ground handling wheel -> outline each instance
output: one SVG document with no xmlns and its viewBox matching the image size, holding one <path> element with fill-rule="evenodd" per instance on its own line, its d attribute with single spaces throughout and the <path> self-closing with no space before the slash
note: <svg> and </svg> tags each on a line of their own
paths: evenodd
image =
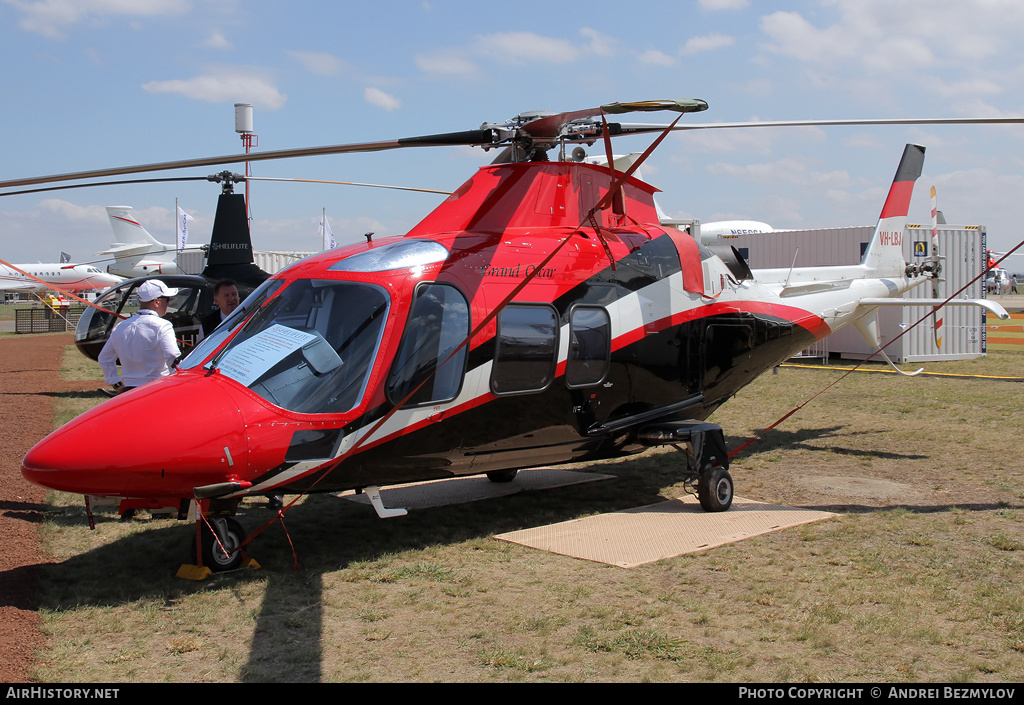
<svg viewBox="0 0 1024 705">
<path fill-rule="evenodd" d="M 703 510 L 709 512 L 723 512 L 730 508 L 733 498 L 733 482 L 730 474 L 725 468 L 718 466 L 709 466 L 704 469 L 698 480 L 698 498 Z"/>
<path fill-rule="evenodd" d="M 238 521 L 231 517 L 208 517 L 209 527 L 205 521 L 200 521 L 200 541 L 202 556 L 202 565 L 214 572 L 220 572 L 238 569 L 245 557 L 240 549 L 247 536 L 245 531 Z M 192 544 L 192 552 L 193 562 L 197 561 L 195 540 Z M 209 529 L 212 525 L 216 535 Z"/>
</svg>

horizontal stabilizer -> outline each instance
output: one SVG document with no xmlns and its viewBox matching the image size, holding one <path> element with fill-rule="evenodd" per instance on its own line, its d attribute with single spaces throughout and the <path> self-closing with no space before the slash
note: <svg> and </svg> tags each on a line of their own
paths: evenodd
<svg viewBox="0 0 1024 705">
<path fill-rule="evenodd" d="M 934 307 L 941 304 L 942 307 L 951 306 L 978 306 L 986 309 L 1001 319 L 1009 319 L 1009 314 L 1001 305 L 994 301 L 986 299 L 955 299 L 944 302 L 939 300 L 927 298 L 916 298 L 912 299 L 902 298 L 869 298 L 860 300 L 859 305 L 872 307 L 883 306 L 925 306 Z"/>
<path fill-rule="evenodd" d="M 114 243 L 106 250 L 99 253 L 101 255 L 111 255 L 116 257 L 125 256 L 129 256 L 135 254 L 140 254 L 149 252 L 153 246 L 146 244 L 132 244 Z"/>
</svg>

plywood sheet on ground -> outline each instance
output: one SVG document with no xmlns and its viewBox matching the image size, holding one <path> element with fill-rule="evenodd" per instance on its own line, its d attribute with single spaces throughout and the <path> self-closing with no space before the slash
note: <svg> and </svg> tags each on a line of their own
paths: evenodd
<svg viewBox="0 0 1024 705">
<path fill-rule="evenodd" d="M 513 482 L 503 483 L 492 482 L 484 476 L 463 477 L 393 486 L 381 490 L 381 499 L 386 508 L 421 509 L 469 502 L 511 495 L 519 492 L 543 490 L 594 481 L 613 479 L 614 475 L 609 475 L 545 468 L 520 470 Z M 346 492 L 337 495 L 353 501 L 369 504 L 367 495 Z"/>
<path fill-rule="evenodd" d="M 706 549 L 758 535 L 835 516 L 829 512 L 773 505 L 737 498 L 729 511 L 720 513 L 704 513 L 695 497 L 687 497 L 628 510 L 498 535 L 499 539 L 559 554 L 627 568 Z"/>
</svg>

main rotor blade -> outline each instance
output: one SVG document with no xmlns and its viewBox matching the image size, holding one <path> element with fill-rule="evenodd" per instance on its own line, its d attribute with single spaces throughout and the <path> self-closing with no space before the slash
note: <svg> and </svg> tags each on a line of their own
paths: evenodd
<svg viewBox="0 0 1024 705">
<path fill-rule="evenodd" d="M 838 126 L 909 125 L 986 124 L 1011 124 L 1024 123 L 1024 116 L 985 118 L 891 118 L 770 121 L 733 122 L 727 123 L 690 123 L 675 125 L 674 131 L 760 127 Z M 639 134 L 664 130 L 669 125 L 661 125 L 626 123 L 618 123 L 622 134 Z"/>
<path fill-rule="evenodd" d="M 18 190 L 0 193 L 0 196 L 21 195 L 35 193 L 101 186 L 118 185 L 126 185 L 144 183 L 160 183 L 194 181 L 209 181 L 208 177 L 170 177 L 166 178 L 136 179 L 92 182 L 85 183 Z"/>
<path fill-rule="evenodd" d="M 0 181 L 0 188 L 9 188 L 74 180 L 178 169 L 221 165 L 242 162 L 250 162 L 322 155 L 382 151 L 410 147 L 466 145 L 485 145 L 493 143 L 494 131 L 489 129 L 476 130 L 398 139 L 387 141 L 323 146 L 220 156 L 120 167 L 4 181 Z"/>
<path fill-rule="evenodd" d="M 256 177 L 248 176 L 243 180 L 248 181 L 270 181 L 285 182 L 316 183 L 357 186 L 408 191 L 437 194 L 446 195 L 451 195 L 451 191 L 436 190 L 423 188 L 398 186 L 346 181 L 274 177 Z"/>
<path fill-rule="evenodd" d="M 528 122 L 521 127 L 522 131 L 532 137 L 556 139 L 561 136 L 562 127 L 576 120 L 608 114 L 623 114 L 633 112 L 673 111 L 682 113 L 703 111 L 708 109 L 707 102 L 699 99 L 682 99 L 678 100 L 656 100 L 606 104 L 599 107 L 550 115 Z"/>
</svg>

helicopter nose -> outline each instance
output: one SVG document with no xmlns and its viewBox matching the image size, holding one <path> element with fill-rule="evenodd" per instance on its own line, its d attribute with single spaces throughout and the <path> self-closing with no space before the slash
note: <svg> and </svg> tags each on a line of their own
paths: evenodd
<svg viewBox="0 0 1024 705">
<path fill-rule="evenodd" d="M 247 471 L 248 444 L 241 412 L 222 383 L 197 375 L 177 374 L 157 380 L 102 404 L 75 419 L 37 443 L 24 458 L 21 469 L 24 477 L 34 484 L 61 491 L 84 494 L 141 497 L 191 496 L 194 487 L 242 479 Z"/>
</svg>

